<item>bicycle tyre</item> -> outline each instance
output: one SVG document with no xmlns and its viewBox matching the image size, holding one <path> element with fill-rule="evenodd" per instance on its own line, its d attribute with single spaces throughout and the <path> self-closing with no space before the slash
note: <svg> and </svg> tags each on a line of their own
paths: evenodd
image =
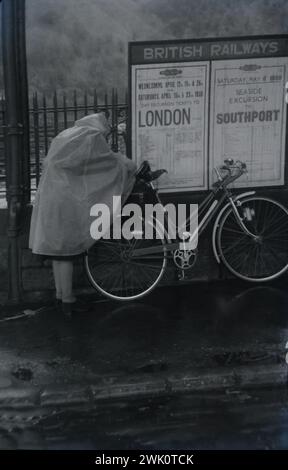
<svg viewBox="0 0 288 470">
<path fill-rule="evenodd" d="M 133 240 L 129 241 L 125 239 L 102 239 L 96 242 L 86 253 L 84 262 L 87 275 L 92 286 L 105 296 L 111 299 L 123 301 L 127 301 L 139 299 L 151 292 L 159 283 L 165 271 L 167 262 L 167 251 L 165 247 L 166 240 L 163 237 L 150 240 L 143 239 Z M 137 258 L 131 257 L 131 249 L 140 248 L 147 248 L 152 247 L 161 246 L 161 250 L 157 253 L 139 257 Z M 153 226 L 159 234 L 159 230 L 153 222 Z M 142 219 L 142 224 L 145 224 L 144 219 Z"/>
<path fill-rule="evenodd" d="M 217 242 L 220 258 L 229 271 L 243 280 L 255 282 L 263 282 L 272 280 L 283 274 L 288 268 L 288 210 L 279 202 L 269 198 L 253 196 L 241 200 L 243 212 L 245 215 L 244 222 L 251 232 L 259 236 L 259 241 L 255 241 L 245 233 L 238 223 L 231 207 L 227 209 L 220 221 L 217 236 Z"/>
</svg>

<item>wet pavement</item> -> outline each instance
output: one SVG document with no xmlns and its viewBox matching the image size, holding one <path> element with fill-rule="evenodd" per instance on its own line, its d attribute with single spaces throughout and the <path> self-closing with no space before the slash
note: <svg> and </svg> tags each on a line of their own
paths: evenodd
<svg viewBox="0 0 288 470">
<path fill-rule="evenodd" d="M 40 448 L 139 449 L 240 448 L 288 448 L 286 344 L 288 340 L 288 294 L 285 279 L 269 285 L 255 286 L 233 281 L 209 284 L 201 283 L 159 289 L 138 303 L 119 304 L 93 296 L 87 297 L 89 311 L 67 319 L 51 305 L 33 315 L 6 321 L 1 321 L 20 312 L 10 312 L 3 307 L 0 319 L 0 448 Z M 25 305 L 34 311 L 37 306 Z"/>
</svg>

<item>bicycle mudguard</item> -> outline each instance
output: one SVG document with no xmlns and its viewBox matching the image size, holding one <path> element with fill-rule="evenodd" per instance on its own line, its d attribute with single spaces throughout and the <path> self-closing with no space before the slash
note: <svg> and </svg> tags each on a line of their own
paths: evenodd
<svg viewBox="0 0 288 470">
<path fill-rule="evenodd" d="M 212 238 L 212 242 L 213 252 L 217 262 L 220 265 L 221 261 L 218 253 L 216 240 L 217 232 L 219 225 L 219 220 L 220 222 L 222 216 L 225 212 L 230 206 L 230 205 L 229 201 L 221 210 L 218 215 L 216 219 L 213 227 Z M 243 193 L 242 193 L 233 198 L 235 202 L 236 201 L 256 194 L 256 191 L 251 191 Z"/>
</svg>

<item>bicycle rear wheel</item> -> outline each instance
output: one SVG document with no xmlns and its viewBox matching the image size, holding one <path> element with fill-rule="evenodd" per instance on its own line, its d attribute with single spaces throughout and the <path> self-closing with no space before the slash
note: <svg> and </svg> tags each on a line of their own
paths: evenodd
<svg viewBox="0 0 288 470">
<path fill-rule="evenodd" d="M 269 281 L 283 274 L 288 268 L 288 210 L 281 204 L 271 199 L 263 197 L 251 197 L 241 201 L 242 209 L 244 216 L 244 223 L 249 231 L 258 236 L 256 240 L 245 233 L 238 223 L 234 214 L 231 208 L 227 209 L 222 218 L 219 225 L 217 241 L 219 252 L 221 259 L 225 265 L 234 275 L 245 280 L 257 282 Z"/>
<path fill-rule="evenodd" d="M 165 270 L 167 261 L 165 242 L 163 238 L 147 240 L 143 238 L 137 239 L 127 240 L 123 238 L 119 239 L 102 239 L 96 242 L 87 252 L 85 258 L 85 265 L 87 274 L 92 286 L 106 296 L 113 299 L 120 300 L 132 300 L 140 298 L 152 291 L 153 288 L 157 286 Z M 134 249 L 156 248 L 157 253 L 150 253 L 138 256 L 133 255 Z M 146 234 L 144 229 L 145 223 L 143 219 L 142 223 L 143 229 L 143 234 Z"/>
</svg>

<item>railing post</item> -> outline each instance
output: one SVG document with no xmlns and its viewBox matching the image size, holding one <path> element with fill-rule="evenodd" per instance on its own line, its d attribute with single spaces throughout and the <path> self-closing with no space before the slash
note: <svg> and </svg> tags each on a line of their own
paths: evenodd
<svg viewBox="0 0 288 470">
<path fill-rule="evenodd" d="M 44 143 L 45 155 L 47 154 L 48 150 L 48 145 L 49 147 L 48 140 L 48 132 L 47 113 L 47 106 L 46 97 L 44 93 L 43 98 L 43 117 L 44 135 Z"/>
<path fill-rule="evenodd" d="M 96 89 L 94 89 L 93 102 L 93 112 L 96 113 L 98 112 L 98 100 L 97 93 Z"/>
<path fill-rule="evenodd" d="M 128 158 L 132 158 L 132 145 L 131 128 L 132 124 L 131 119 L 131 113 L 129 112 L 130 106 L 130 99 L 128 93 L 126 89 L 125 96 L 125 103 L 127 112 L 126 117 L 126 135 L 125 139 L 127 156 Z"/>
<path fill-rule="evenodd" d="M 57 136 L 58 132 L 59 132 L 58 121 L 58 99 L 56 90 L 55 90 L 53 98 L 53 106 L 54 124 L 54 137 Z"/>
<path fill-rule="evenodd" d="M 84 115 L 86 116 L 88 113 L 88 101 L 87 90 L 85 90 L 84 95 Z"/>
<path fill-rule="evenodd" d="M 23 162 L 25 158 L 25 144 L 24 133 L 27 132 L 27 120 L 23 118 L 23 106 L 26 101 L 27 95 L 27 77 L 24 77 L 25 73 L 24 63 L 26 58 L 21 56 L 25 51 L 25 46 L 19 44 L 20 40 L 23 40 L 23 24 L 22 22 L 25 11 L 25 0 L 21 0 L 22 2 L 21 8 L 18 0 L 2 0 L 2 29 L 3 61 L 5 92 L 6 123 L 5 144 L 7 168 L 6 167 L 7 183 L 8 223 L 8 228 L 7 232 L 9 243 L 8 255 L 9 277 L 9 300 L 16 302 L 21 301 L 21 261 L 19 244 L 20 226 L 20 217 L 22 212 L 24 200 L 23 185 L 24 181 L 23 176 Z M 24 79 L 24 85 L 20 83 Z"/>
<path fill-rule="evenodd" d="M 117 90 L 113 89 L 112 92 L 112 127 L 117 130 L 118 120 L 118 99 Z M 114 152 L 118 152 L 119 148 L 118 147 L 118 133 L 116 130 L 112 135 L 112 149 Z"/>
<path fill-rule="evenodd" d="M 77 92 L 78 91 L 74 90 L 73 98 L 74 112 L 74 121 L 77 121 L 78 119 L 78 105 L 77 96 Z"/>
<path fill-rule="evenodd" d="M 21 109 L 20 109 L 22 116 L 21 120 L 23 124 L 23 156 L 22 163 L 23 185 L 23 194 L 25 204 L 30 202 L 31 183 L 30 174 L 30 153 L 29 110 L 28 84 L 27 73 L 26 48 L 26 25 L 25 4 L 25 0 L 17 0 L 17 16 L 19 53 L 18 57 L 19 65 L 19 81 L 21 105 Z"/>
<path fill-rule="evenodd" d="M 35 166 L 35 174 L 36 186 L 37 188 L 40 178 L 40 136 L 39 119 L 39 115 L 38 96 L 36 92 L 33 96 L 33 120 L 34 140 L 34 144 Z"/>
<path fill-rule="evenodd" d="M 63 96 L 63 109 L 64 125 L 65 130 L 68 126 L 67 112 L 67 108 L 66 95 L 64 91 Z"/>
<path fill-rule="evenodd" d="M 107 92 L 105 92 L 104 99 L 104 110 L 107 118 L 109 118 L 109 113 L 110 115 L 109 111 L 108 98 Z"/>
</svg>

